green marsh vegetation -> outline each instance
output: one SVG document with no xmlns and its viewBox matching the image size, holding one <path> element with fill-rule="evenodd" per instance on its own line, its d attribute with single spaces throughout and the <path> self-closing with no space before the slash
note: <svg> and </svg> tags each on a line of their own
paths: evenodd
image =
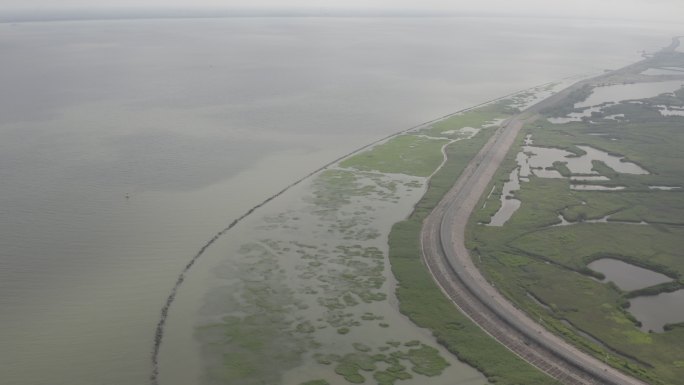
<svg viewBox="0 0 684 385">
<path fill-rule="evenodd" d="M 629 312 L 629 298 L 678 290 L 684 288 L 684 192 L 681 188 L 667 191 L 650 189 L 649 186 L 684 186 L 684 117 L 661 116 L 656 105 L 684 106 L 684 88 L 672 95 L 665 95 L 635 103 L 624 102 L 609 106 L 581 122 L 552 124 L 542 118 L 526 126 L 519 139 L 520 145 L 525 134 L 531 134 L 536 146 L 561 148 L 577 154 L 583 153 L 576 145 L 586 145 L 625 157 L 649 171 L 648 175 L 618 174 L 602 162 L 594 162 L 593 169 L 610 180 L 586 182 L 594 185 L 625 186 L 623 191 L 571 191 L 569 179 L 545 179 L 532 176 L 514 195 L 523 204 L 503 227 L 483 226 L 500 207 L 501 186 L 516 165 L 515 157 L 521 146 L 514 146 L 490 187 L 494 192 L 488 199 L 483 198 L 479 209 L 471 219 L 467 239 L 475 261 L 502 293 L 547 327 L 587 351 L 617 367 L 654 384 L 684 384 L 684 328 L 674 326 L 661 333 L 642 331 L 639 323 Z M 672 282 L 630 292 L 621 291 L 615 284 L 596 281 L 602 276 L 586 267 L 590 262 L 606 257 L 613 258 L 662 273 L 672 278 Z M 581 95 L 575 95 L 562 105 L 546 112 L 551 114 L 572 112 L 572 105 Z M 564 176 L 570 171 L 557 161 L 553 166 Z M 607 217 L 608 223 L 590 223 L 585 221 Z M 574 225 L 552 226 L 560 223 L 559 215 Z M 624 114 L 624 119 L 604 119 L 614 114 Z"/>
<path fill-rule="evenodd" d="M 335 364 L 335 372 L 351 383 L 363 383 L 367 380 L 366 376 L 372 377 L 378 385 L 393 385 L 395 381 L 413 378 L 413 374 L 423 375 L 427 377 L 438 376 L 449 365 L 436 349 L 424 344 L 410 348 L 399 348 L 399 344 L 393 344 L 387 343 L 390 349 L 380 349 L 382 353 L 372 353 L 370 347 L 364 346 L 360 350 L 358 344 L 355 345 L 357 352 L 351 353 L 341 356 L 333 354 L 325 356 L 319 356 L 319 362 L 326 365 Z"/>
<path fill-rule="evenodd" d="M 240 264 L 231 267 L 244 278 L 244 288 L 241 297 L 232 292 L 235 286 L 228 287 L 222 300 L 228 306 L 240 308 L 240 315 L 227 315 L 219 322 L 215 322 L 196 329 L 196 336 L 203 345 L 204 355 L 212 358 L 207 364 L 203 381 L 210 384 L 233 383 L 242 384 L 254 384 L 258 380 L 272 382 L 278 382 L 278 372 L 300 364 L 302 352 L 311 346 L 313 340 L 305 333 L 297 333 L 292 330 L 294 319 L 290 316 L 300 305 L 289 288 L 284 283 L 284 274 L 276 266 L 276 255 L 260 244 L 249 244 L 241 247 L 239 251 L 241 255 Z M 225 341 L 218 344 L 214 341 Z"/>
<path fill-rule="evenodd" d="M 485 129 L 472 139 L 466 140 L 492 119 L 506 117 L 506 105 L 502 103 L 454 117 L 440 123 L 440 132 L 433 127 L 401 135 L 354 156 L 319 174 L 310 181 L 303 197 L 283 211 L 268 215 L 254 227 L 253 239 L 246 239 L 233 258 L 216 271 L 225 281 L 211 301 L 222 309 L 195 332 L 206 356 L 205 383 L 255 384 L 280 382 L 286 373 L 295 373 L 296 384 L 359 383 L 393 384 L 411 378 L 429 383 L 432 377 L 440 384 L 465 373 L 473 379 L 481 375 L 468 367 L 454 368 L 455 358 L 444 356 L 435 341 L 408 323 L 387 301 L 394 287 L 387 282 L 390 272 L 387 253 L 387 236 L 393 223 L 405 217 L 425 190 L 426 177 L 434 172 L 443 161 L 442 147 L 448 143 L 449 162 L 440 176 L 432 179 L 427 194 L 433 200 L 438 199 L 494 129 Z M 487 345 L 512 361 L 518 361 L 471 325 L 464 333 L 480 333 L 462 338 Z M 425 214 L 430 208 L 421 201 L 415 211 Z M 441 296 L 426 272 L 422 269 L 422 277 Z M 488 359 L 486 352 L 480 355 L 482 368 Z M 307 368 L 315 368 L 315 376 L 311 375 Z M 459 312 L 446 302 L 453 314 Z M 462 316 L 458 322 L 469 324 Z M 416 254 L 417 265 L 423 269 Z"/>
<path fill-rule="evenodd" d="M 449 141 L 444 139 L 436 139 L 408 134 L 396 137 L 370 151 L 364 152 L 340 162 L 340 167 L 351 168 L 367 171 L 377 171 L 385 173 L 400 173 L 410 175 L 426 177 L 430 175 L 442 161 L 441 147 Z"/>
<path fill-rule="evenodd" d="M 481 371 L 491 383 L 504 384 L 555 384 L 555 381 L 520 359 L 486 334 L 466 317 L 447 299 L 434 282 L 430 274 L 422 262 L 419 236 L 423 220 L 437 204 L 442 197 L 452 186 L 464 168 L 491 135 L 494 129 L 482 129 L 472 140 L 455 142 L 446 147 L 448 159 L 442 168 L 430 179 L 429 186 L 425 194 L 415 207 L 409 218 L 394 225 L 389 238 L 389 256 L 393 272 L 398 282 L 396 293 L 400 303 L 400 311 L 419 326 L 430 329 L 439 342 L 460 359 Z M 501 102 L 451 118 L 425 130 L 423 133 L 440 137 L 443 131 L 448 131 L 466 127 L 481 127 L 494 119 L 506 118 L 513 112 L 506 102 Z"/>
<path fill-rule="evenodd" d="M 495 130 L 491 123 L 502 120 L 517 112 L 507 100 L 456 115 L 425 128 L 396 137 L 317 175 L 310 183 L 309 192 L 299 204 L 281 213 L 268 216 L 255 228 L 256 238 L 238 251 L 240 261 L 220 270 L 227 280 L 221 291 L 223 317 L 196 329 L 207 359 L 206 383 L 256 384 L 278 382 L 284 374 L 303 368 L 315 368 L 317 374 L 311 379 L 306 369 L 297 384 L 320 385 L 344 382 L 389 385 L 413 378 L 429 383 L 428 378 L 444 376 L 450 365 L 431 339 L 412 329 L 398 328 L 398 320 L 388 304 L 388 276 L 390 267 L 397 281 L 396 292 L 401 312 L 419 326 L 430 329 L 438 342 L 461 360 L 483 373 L 492 384 L 557 384 L 553 380 L 526 363 L 497 343 L 457 310 L 436 286 L 420 258 L 419 235 L 422 221 L 452 185 L 464 168 Z M 408 219 L 396 223 L 389 234 L 381 230 L 402 219 L 396 212 L 408 195 L 417 201 Z M 442 147 L 449 158 L 427 183 L 425 177 L 435 172 L 443 160 Z M 335 351 L 330 351 L 325 344 L 335 340 Z M 385 236 L 389 236 L 389 253 L 385 253 Z M 403 203 L 405 214 L 412 208 Z"/>
</svg>

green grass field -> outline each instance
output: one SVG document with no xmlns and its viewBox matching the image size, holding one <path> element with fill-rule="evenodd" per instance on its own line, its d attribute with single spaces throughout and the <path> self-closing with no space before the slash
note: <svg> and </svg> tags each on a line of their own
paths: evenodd
<svg viewBox="0 0 684 385">
<path fill-rule="evenodd" d="M 351 168 L 363 171 L 373 171 L 385 173 L 401 173 L 414 176 L 428 177 L 439 165 L 443 158 L 441 151 L 442 146 L 449 140 L 439 139 L 433 139 L 426 137 L 407 134 L 395 137 L 384 143 L 374 147 L 371 151 L 366 151 L 340 162 L 340 167 Z"/>
</svg>

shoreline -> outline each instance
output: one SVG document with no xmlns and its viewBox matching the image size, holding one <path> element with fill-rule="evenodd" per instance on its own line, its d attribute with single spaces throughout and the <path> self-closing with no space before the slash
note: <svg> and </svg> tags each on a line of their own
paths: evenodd
<svg viewBox="0 0 684 385">
<path fill-rule="evenodd" d="M 413 131 L 428 127 L 433 124 L 450 118 L 509 98 L 513 96 L 527 92 L 546 86 L 557 83 L 552 81 L 521 90 L 465 108 L 414 126 L 391 134 L 356 149 L 329 162 L 288 185 L 282 189 L 251 208 L 209 239 L 187 263 L 176 279 L 175 283 L 165 301 L 160 313 L 160 317 L 155 329 L 151 356 L 152 366 L 149 378 L 151 385 L 159 385 L 159 357 L 164 336 L 165 328 L 173 303 L 187 276 L 195 264 L 215 242 L 246 218 L 254 213 L 262 207 L 285 193 L 292 188 L 337 164 L 342 161 L 364 151 L 388 141 L 394 138 Z"/>
</svg>

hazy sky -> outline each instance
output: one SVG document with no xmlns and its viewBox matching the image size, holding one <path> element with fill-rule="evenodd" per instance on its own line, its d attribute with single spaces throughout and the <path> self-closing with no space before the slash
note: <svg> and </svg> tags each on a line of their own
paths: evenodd
<svg viewBox="0 0 684 385">
<path fill-rule="evenodd" d="M 26 10 L 43 11 L 51 9 L 70 9 L 76 7 L 99 8 L 142 7 L 206 7 L 235 8 L 266 8 L 289 9 L 312 8 L 316 10 L 356 9 L 367 10 L 418 10 L 456 12 L 492 12 L 509 14 L 554 15 L 611 17 L 641 19 L 666 19 L 676 21 L 684 17 L 684 0 L 678 0 L 295 0 L 294 0 L 1 0 L 0 10 Z"/>
</svg>

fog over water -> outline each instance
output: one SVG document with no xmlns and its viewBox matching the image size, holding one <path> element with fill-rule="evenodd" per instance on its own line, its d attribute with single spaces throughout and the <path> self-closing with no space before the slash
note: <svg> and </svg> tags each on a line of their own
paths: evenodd
<svg viewBox="0 0 684 385">
<path fill-rule="evenodd" d="M 237 18 L 233 19 L 102 21 L 0 24 L 0 313 L 0 371 L 3 384 L 108 384 L 135 385 L 148 383 L 153 335 L 161 307 L 180 270 L 207 240 L 248 209 L 324 163 L 387 134 L 514 91 L 570 76 L 615 68 L 640 59 L 637 50 L 653 51 L 667 44 L 679 25 L 577 20 L 547 20 L 512 18 L 362 18 Z M 195 315 L 178 313 L 174 316 L 191 320 Z"/>
</svg>

